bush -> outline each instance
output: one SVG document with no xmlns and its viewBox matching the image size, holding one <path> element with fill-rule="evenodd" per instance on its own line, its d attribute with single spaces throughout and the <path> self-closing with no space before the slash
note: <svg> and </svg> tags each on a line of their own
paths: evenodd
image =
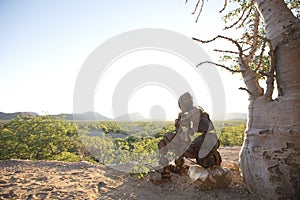
<svg viewBox="0 0 300 200">
<path fill-rule="evenodd" d="M 80 157 L 79 156 L 74 154 L 75 153 L 66 152 L 62 152 L 61 154 L 53 156 L 53 158 L 51 159 L 59 161 L 72 162 L 76 162 L 81 161 Z"/>
<path fill-rule="evenodd" d="M 219 139 L 221 143 L 222 146 L 241 146 L 243 143 L 244 138 L 244 134 L 246 127 L 246 122 L 242 121 L 227 121 L 229 122 L 225 122 L 225 124 L 220 134 L 219 135 Z"/>
<path fill-rule="evenodd" d="M 50 116 L 32 116 L 30 117 L 19 117 L 10 121 L 0 129 L 0 159 L 9 159 L 13 158 L 18 159 L 47 160 L 55 159 L 55 158 L 68 155 L 65 152 L 76 155 L 79 143 L 76 128 L 73 123 L 59 120 Z"/>
</svg>

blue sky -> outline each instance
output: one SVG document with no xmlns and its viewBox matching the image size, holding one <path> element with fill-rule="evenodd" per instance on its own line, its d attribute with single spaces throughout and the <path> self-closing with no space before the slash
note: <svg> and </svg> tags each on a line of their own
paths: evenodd
<svg viewBox="0 0 300 200">
<path fill-rule="evenodd" d="M 0 90 L 1 94 L 0 101 L 0 112 L 31 111 L 41 113 L 45 112 L 53 114 L 60 113 L 72 113 L 73 95 L 75 81 L 82 64 L 87 57 L 95 48 L 108 39 L 123 32 L 143 28 L 160 28 L 172 30 L 190 37 L 194 36 L 204 38 L 212 38 L 221 28 L 220 17 L 216 13 L 223 6 L 223 1 L 219 0 L 207 4 L 202 15 L 201 20 L 198 24 L 194 23 L 196 16 L 191 15 L 194 6 L 192 2 L 185 5 L 183 0 L 125 0 L 108 1 L 80 0 L 29 0 L 25 1 L 17 0 L 0 0 Z M 236 89 L 242 85 L 240 78 L 222 70 L 219 70 L 223 79 L 227 101 L 227 112 L 247 112 L 247 95 Z M 217 58 L 216 54 L 212 52 L 213 45 L 209 45 L 204 48 L 215 61 Z M 109 113 L 96 110 L 102 114 L 109 115 Z"/>
</svg>

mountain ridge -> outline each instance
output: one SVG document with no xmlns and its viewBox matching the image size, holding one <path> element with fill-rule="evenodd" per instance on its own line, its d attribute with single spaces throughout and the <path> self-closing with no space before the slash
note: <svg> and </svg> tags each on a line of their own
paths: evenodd
<svg viewBox="0 0 300 200">
<path fill-rule="evenodd" d="M 88 121 L 93 121 L 97 120 L 102 121 L 106 121 L 113 120 L 98 113 L 89 111 L 91 112 L 87 112 L 79 114 L 68 114 L 70 113 L 54 114 L 55 115 L 47 114 L 46 116 L 58 117 L 59 118 L 67 120 L 71 120 Z M 33 112 L 20 112 L 8 113 L 0 112 L 0 120 L 11 120 L 17 118 L 17 116 L 27 117 L 34 116 L 41 116 L 37 113 Z"/>
<path fill-rule="evenodd" d="M 75 114 L 65 113 L 50 115 L 52 114 L 47 114 L 47 116 L 52 116 L 71 121 L 73 120 L 82 121 L 113 121 L 111 120 L 118 121 L 122 121 L 126 122 L 135 121 L 151 121 L 151 119 L 149 119 L 137 112 L 123 115 L 112 119 L 102 115 L 96 112 L 88 111 L 90 112 L 79 113 L 81 114 Z M 0 120 L 10 120 L 15 118 L 18 116 L 24 116 L 22 117 L 31 116 L 41 116 L 37 113 L 33 112 L 18 112 L 10 113 L 0 112 Z M 235 112 L 233 113 L 226 113 L 224 119 L 225 121 L 230 120 L 247 120 L 247 114 L 245 113 L 241 113 Z M 218 121 L 222 120 L 217 118 L 217 119 L 212 121 Z"/>
<path fill-rule="evenodd" d="M 120 116 L 117 117 L 113 120 L 118 121 L 129 121 L 127 122 L 134 121 L 148 121 L 150 120 L 139 113 L 137 112 L 133 113 L 127 114 Z"/>
</svg>

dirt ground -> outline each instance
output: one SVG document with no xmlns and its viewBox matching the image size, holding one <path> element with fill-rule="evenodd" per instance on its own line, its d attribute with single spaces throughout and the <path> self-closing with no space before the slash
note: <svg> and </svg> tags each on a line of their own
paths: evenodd
<svg viewBox="0 0 300 200">
<path fill-rule="evenodd" d="M 219 149 L 223 159 L 223 166 L 231 168 L 233 173 L 233 179 L 229 186 L 225 188 L 206 191 L 200 191 L 187 175 L 172 174 L 171 181 L 157 186 L 153 182 L 153 177 L 158 175 L 155 173 L 151 173 L 142 179 L 139 179 L 126 173 L 117 171 L 102 165 L 95 165 L 84 162 L 69 163 L 52 161 L 40 161 L 12 160 L 0 161 L 0 199 L 97 199 L 140 199 L 144 200 L 161 199 L 171 200 L 178 199 L 236 199 L 253 200 L 257 198 L 248 192 L 245 188 L 238 167 L 238 156 L 240 147 L 228 147 Z"/>
</svg>

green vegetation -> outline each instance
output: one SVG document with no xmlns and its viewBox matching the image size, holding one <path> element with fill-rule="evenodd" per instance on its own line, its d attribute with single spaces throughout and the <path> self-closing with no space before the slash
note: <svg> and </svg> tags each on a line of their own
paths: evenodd
<svg viewBox="0 0 300 200">
<path fill-rule="evenodd" d="M 164 133 L 174 130 L 174 126 L 173 122 L 136 122 L 132 123 L 126 122 L 80 122 L 76 123 L 47 116 L 33 116 L 29 117 L 19 117 L 10 121 L 0 123 L 0 159 L 13 159 L 49 160 L 72 161 L 77 161 L 84 160 L 102 163 L 103 164 L 140 163 L 147 164 L 157 162 L 158 142 L 161 140 Z M 226 121 L 223 128 L 223 123 L 217 122 L 215 126 L 222 145 L 225 146 L 242 145 L 246 121 Z M 134 166 L 133 170 L 137 172 L 144 171 L 143 166 Z"/>
<path fill-rule="evenodd" d="M 2 124 L 2 128 L 0 130 L 0 159 L 8 159 L 12 158 L 19 159 L 46 160 L 54 160 L 52 159 L 67 161 L 79 161 L 80 159 L 78 152 L 80 148 L 81 144 L 77 134 L 76 127 L 72 123 L 52 118 L 48 116 L 41 116 L 39 117 L 19 117 L 8 122 L 9 123 Z"/>
<path fill-rule="evenodd" d="M 243 142 L 244 138 L 244 132 L 246 128 L 246 122 L 244 121 L 226 121 L 223 128 L 222 129 L 218 136 L 221 143 L 221 146 L 241 146 Z"/>
</svg>

